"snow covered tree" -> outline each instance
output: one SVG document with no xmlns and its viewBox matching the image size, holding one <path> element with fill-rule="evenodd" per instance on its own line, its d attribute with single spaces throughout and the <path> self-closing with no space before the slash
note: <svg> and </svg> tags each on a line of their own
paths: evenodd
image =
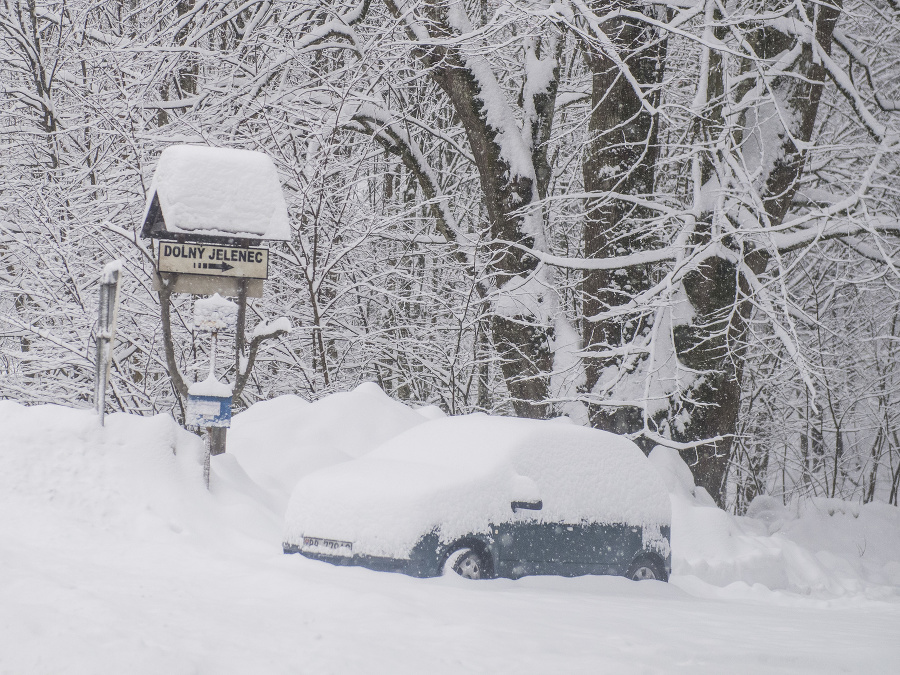
<svg viewBox="0 0 900 675">
<path fill-rule="evenodd" d="M 168 143 L 186 142 L 264 150 L 274 158 L 283 179 L 294 230 L 292 241 L 272 250 L 273 272 L 265 298 L 248 305 L 249 317 L 288 316 L 296 328 L 281 344 L 263 349 L 241 397 L 244 403 L 291 391 L 313 397 L 372 378 L 396 396 L 461 412 L 477 409 L 539 417 L 565 413 L 584 423 L 627 434 L 648 449 L 659 442 L 680 449 L 699 482 L 721 503 L 762 489 L 796 495 L 826 480 L 819 452 L 830 459 L 830 493 L 883 494 L 888 474 L 896 484 L 891 373 L 882 363 L 893 335 L 889 313 L 862 312 L 860 302 L 893 306 L 894 237 L 900 205 L 888 177 L 897 172 L 897 82 L 890 74 L 900 60 L 897 5 L 890 0 L 831 2 L 580 0 L 409 0 L 308 2 L 4 0 L 0 12 L 3 152 L 0 203 L 2 394 L 31 401 L 88 400 L 94 291 L 102 262 L 124 257 L 126 291 L 115 355 L 112 405 L 137 412 L 176 406 L 162 349 L 156 295 L 149 289 L 153 253 L 135 236 L 154 160 Z M 175 298 L 170 319 L 178 338 L 172 357 L 188 376 L 208 355 L 191 334 L 187 299 Z M 858 311 L 877 349 L 855 361 L 825 331 L 853 325 Z M 857 302 L 825 302 L 836 315 L 818 315 L 809 299 L 834 297 L 852 275 Z M 764 437 L 789 444 L 797 461 L 776 461 Z M 775 481 L 775 470 L 805 463 L 794 479 Z M 834 376 L 840 365 L 870 373 L 862 380 Z M 843 418 L 874 430 L 851 438 Z"/>
<path fill-rule="evenodd" d="M 812 3 L 736 3 L 726 6 L 702 1 L 665 16 L 618 3 L 588 7 L 576 2 L 566 20 L 590 35 L 615 64 L 641 106 L 618 120 L 619 151 L 652 146 L 652 112 L 670 108 L 660 125 L 670 138 L 677 133 L 681 143 L 663 148 L 657 162 L 682 172 L 684 189 L 672 180 L 658 180 L 653 194 L 634 194 L 634 181 L 641 175 L 642 163 L 634 159 L 606 171 L 607 189 L 601 198 L 612 204 L 611 184 L 633 189 L 629 201 L 659 215 L 644 222 L 643 241 L 635 254 L 627 221 L 618 233 L 622 250 L 604 252 L 594 260 L 559 260 L 543 255 L 545 262 L 583 269 L 587 275 L 601 269 L 617 274 L 624 284 L 603 283 L 609 293 L 618 290 L 621 300 L 605 300 L 603 310 L 583 317 L 607 333 L 587 356 L 602 359 L 601 405 L 642 409 L 643 423 L 615 422 L 611 425 L 643 437 L 649 443 L 676 445 L 690 461 L 697 481 L 722 503 L 739 409 L 747 346 L 753 323 L 765 319 L 798 365 L 798 372 L 814 394 L 808 356 L 799 345 L 785 273 L 800 250 L 807 255 L 822 239 L 896 231 L 895 220 L 861 219 L 874 205 L 886 206 L 871 181 L 896 143 L 895 133 L 878 120 L 845 71 L 851 66 L 832 57 L 840 5 Z M 836 158 L 828 139 L 833 119 L 819 115 L 827 81 L 831 80 L 844 100 L 828 99 L 829 105 L 845 109 L 844 123 L 869 136 L 854 157 L 862 177 L 854 186 L 833 184 L 821 168 L 811 176 L 807 173 L 814 161 L 823 167 Z M 657 30 L 668 34 L 667 59 L 674 59 L 693 82 L 691 87 L 679 87 L 680 72 L 663 82 L 661 94 L 637 56 L 662 47 L 662 37 L 640 39 L 638 31 L 623 45 L 624 21 L 646 25 L 645 35 Z M 630 283 L 628 270 L 663 262 L 654 284 Z M 840 46 L 857 64 L 866 62 L 849 38 L 837 33 Z M 644 132 L 629 140 L 624 131 L 645 117 Z M 655 222 L 663 225 L 664 237 L 656 237 Z M 822 205 L 821 193 L 831 193 Z"/>
</svg>

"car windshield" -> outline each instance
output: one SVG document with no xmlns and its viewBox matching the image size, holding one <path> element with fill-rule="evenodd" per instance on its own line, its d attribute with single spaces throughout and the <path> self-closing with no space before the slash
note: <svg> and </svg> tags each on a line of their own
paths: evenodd
<svg viewBox="0 0 900 675">
<path fill-rule="evenodd" d="M 478 414 L 461 417 L 439 419 L 416 427 L 392 439 L 372 452 L 368 457 L 382 459 L 403 461 L 457 469 L 469 468 L 480 473 L 489 468 L 496 468 L 513 463 L 516 456 L 544 423 L 529 420 L 494 418 Z"/>
</svg>

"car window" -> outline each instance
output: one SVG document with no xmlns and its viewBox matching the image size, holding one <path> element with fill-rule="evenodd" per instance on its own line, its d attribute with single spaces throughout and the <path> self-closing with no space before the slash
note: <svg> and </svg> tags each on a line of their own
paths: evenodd
<svg viewBox="0 0 900 675">
<path fill-rule="evenodd" d="M 591 467 L 583 462 L 568 448 L 543 446 L 526 448 L 517 453 L 513 463 L 517 472 L 533 481 L 542 502 L 542 510 L 533 514 L 544 522 L 579 522 L 590 514 L 590 505 L 585 503 L 584 496 L 590 492 L 578 487 L 590 481 L 589 475 Z"/>
</svg>

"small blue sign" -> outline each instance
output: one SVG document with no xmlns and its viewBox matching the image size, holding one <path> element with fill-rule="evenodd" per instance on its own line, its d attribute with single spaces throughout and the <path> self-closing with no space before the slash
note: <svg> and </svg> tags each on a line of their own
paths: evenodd
<svg viewBox="0 0 900 675">
<path fill-rule="evenodd" d="M 232 401 L 231 397 L 198 396 L 189 394 L 187 399 L 186 414 L 186 424 L 201 427 L 230 427 L 232 412 L 231 408 Z"/>
</svg>

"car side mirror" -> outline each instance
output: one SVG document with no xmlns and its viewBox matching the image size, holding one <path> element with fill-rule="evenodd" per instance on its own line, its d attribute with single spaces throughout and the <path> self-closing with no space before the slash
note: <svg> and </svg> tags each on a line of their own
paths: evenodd
<svg viewBox="0 0 900 675">
<path fill-rule="evenodd" d="M 537 485 L 532 479 L 525 476 L 517 475 L 513 480 L 511 488 L 511 506 L 513 513 L 520 509 L 531 510 L 541 510 L 543 505 Z"/>
<path fill-rule="evenodd" d="M 536 501 L 511 501 L 511 507 L 513 512 L 517 512 L 518 509 L 533 510 L 541 510 L 543 505 L 541 499 Z"/>
</svg>

